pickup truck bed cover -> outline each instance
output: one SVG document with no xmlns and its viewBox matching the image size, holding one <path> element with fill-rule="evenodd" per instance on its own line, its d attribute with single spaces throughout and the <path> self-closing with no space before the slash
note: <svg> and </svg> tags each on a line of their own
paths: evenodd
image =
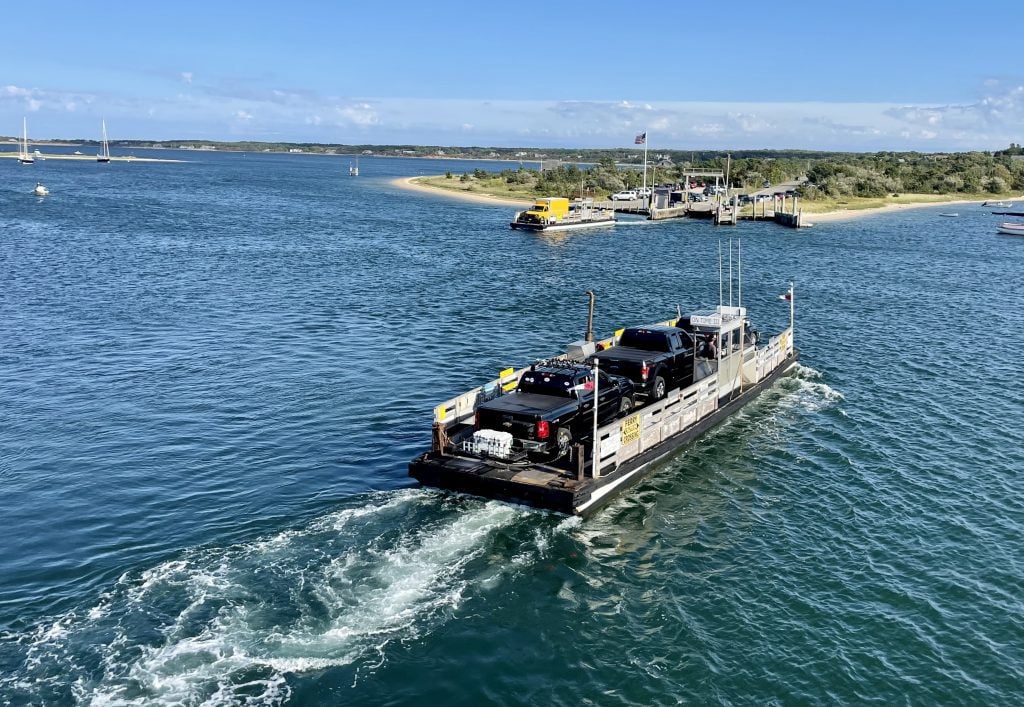
<svg viewBox="0 0 1024 707">
<path fill-rule="evenodd" d="M 517 392 L 510 395 L 502 396 L 488 402 L 488 408 L 493 412 L 535 413 L 555 409 L 562 406 L 570 406 L 575 407 L 576 401 L 571 398 L 533 393 L 523 393 Z"/>
<path fill-rule="evenodd" d="M 641 362 L 645 360 L 651 360 L 652 356 L 657 356 L 659 352 L 653 352 L 646 350 L 622 346 L 617 346 L 612 349 L 595 353 L 595 358 L 602 359 L 602 354 L 609 358 L 613 357 L 619 360 L 627 360 L 637 362 Z"/>
</svg>

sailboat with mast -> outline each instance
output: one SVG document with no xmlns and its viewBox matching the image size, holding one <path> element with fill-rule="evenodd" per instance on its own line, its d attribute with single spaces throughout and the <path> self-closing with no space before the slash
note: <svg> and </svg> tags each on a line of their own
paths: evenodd
<svg viewBox="0 0 1024 707">
<path fill-rule="evenodd" d="M 27 118 L 23 118 L 23 133 L 18 158 L 18 162 L 21 164 L 34 164 L 35 159 L 28 149 L 27 126 Z"/>
<path fill-rule="evenodd" d="M 97 156 L 97 162 L 102 163 L 109 163 L 111 160 L 107 135 L 105 120 L 102 120 L 102 133 L 101 152 Z"/>
<path fill-rule="evenodd" d="M 355 161 L 354 167 L 350 160 L 349 173 L 350 176 L 359 176 L 358 155 Z"/>
</svg>

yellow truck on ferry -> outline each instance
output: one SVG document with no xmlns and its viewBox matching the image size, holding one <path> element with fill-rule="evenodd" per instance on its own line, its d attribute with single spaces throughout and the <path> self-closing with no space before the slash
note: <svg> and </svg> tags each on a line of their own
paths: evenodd
<svg viewBox="0 0 1024 707">
<path fill-rule="evenodd" d="M 615 223 L 614 210 L 595 207 L 592 199 L 577 199 L 573 200 L 563 197 L 538 197 L 530 208 L 516 213 L 510 225 L 514 229 L 521 229 L 538 231 L 567 229 L 603 225 L 610 225 Z"/>
</svg>

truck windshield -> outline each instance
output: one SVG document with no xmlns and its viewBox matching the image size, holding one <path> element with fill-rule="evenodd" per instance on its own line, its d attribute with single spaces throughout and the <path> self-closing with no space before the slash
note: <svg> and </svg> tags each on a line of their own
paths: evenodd
<svg viewBox="0 0 1024 707">
<path fill-rule="evenodd" d="M 517 390 L 521 392 L 570 398 L 576 397 L 575 385 L 573 376 L 563 373 L 552 373 L 540 371 L 527 371 L 521 376 Z"/>
<path fill-rule="evenodd" d="M 640 349 L 650 351 L 664 352 L 669 351 L 668 336 L 663 332 L 644 329 L 627 329 L 621 336 L 619 342 L 620 346 Z"/>
</svg>

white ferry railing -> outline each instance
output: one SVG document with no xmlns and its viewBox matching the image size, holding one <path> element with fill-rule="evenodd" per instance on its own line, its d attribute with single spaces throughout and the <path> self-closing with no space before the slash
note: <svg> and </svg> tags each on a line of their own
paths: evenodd
<svg viewBox="0 0 1024 707">
<path fill-rule="evenodd" d="M 467 424 L 473 420 L 477 406 L 481 403 L 494 398 L 513 389 L 520 375 L 530 367 L 524 367 L 517 370 L 509 369 L 502 371 L 498 378 L 491 381 L 436 406 L 434 410 L 434 422 L 442 425 L 447 428 L 457 424 Z"/>
<path fill-rule="evenodd" d="M 665 399 L 646 406 L 631 415 L 599 428 L 597 434 L 600 463 L 598 468 L 610 470 L 653 447 L 675 434 L 714 412 L 718 406 L 718 375 L 712 375 L 686 388 L 671 390 Z"/>
<path fill-rule="evenodd" d="M 766 346 L 757 350 L 757 355 L 753 377 L 747 381 L 755 383 L 762 380 L 776 369 L 793 352 L 791 329 L 788 328 L 776 336 L 771 338 Z"/>
<path fill-rule="evenodd" d="M 440 404 L 434 408 L 434 422 L 442 424 L 446 428 L 459 424 L 468 424 L 472 421 L 477 406 L 481 403 L 513 390 L 518 377 L 530 367 L 525 367 L 518 369 L 506 369 L 496 379 Z M 793 351 L 791 327 L 771 338 L 766 346 L 752 350 L 744 355 L 743 374 L 745 385 L 759 382 L 776 369 Z M 643 408 L 644 420 L 643 433 L 653 440 L 650 430 L 653 420 L 661 416 L 676 394 L 680 396 L 682 421 L 680 429 L 685 428 L 708 413 L 691 416 L 695 409 L 690 403 L 698 392 L 710 386 L 717 386 L 718 376 L 712 375 L 681 391 L 672 392 L 665 400 Z M 605 348 L 616 345 L 624 329 L 619 329 L 613 336 L 598 342 Z M 625 450 L 633 441 L 620 442 Z M 600 429 L 605 430 L 615 427 L 616 423 Z M 675 413 L 670 410 L 665 415 L 670 418 Z M 649 448 L 650 444 L 644 443 L 641 450 Z M 670 324 L 672 320 L 657 324 Z M 565 358 L 564 354 L 556 358 Z"/>
</svg>

